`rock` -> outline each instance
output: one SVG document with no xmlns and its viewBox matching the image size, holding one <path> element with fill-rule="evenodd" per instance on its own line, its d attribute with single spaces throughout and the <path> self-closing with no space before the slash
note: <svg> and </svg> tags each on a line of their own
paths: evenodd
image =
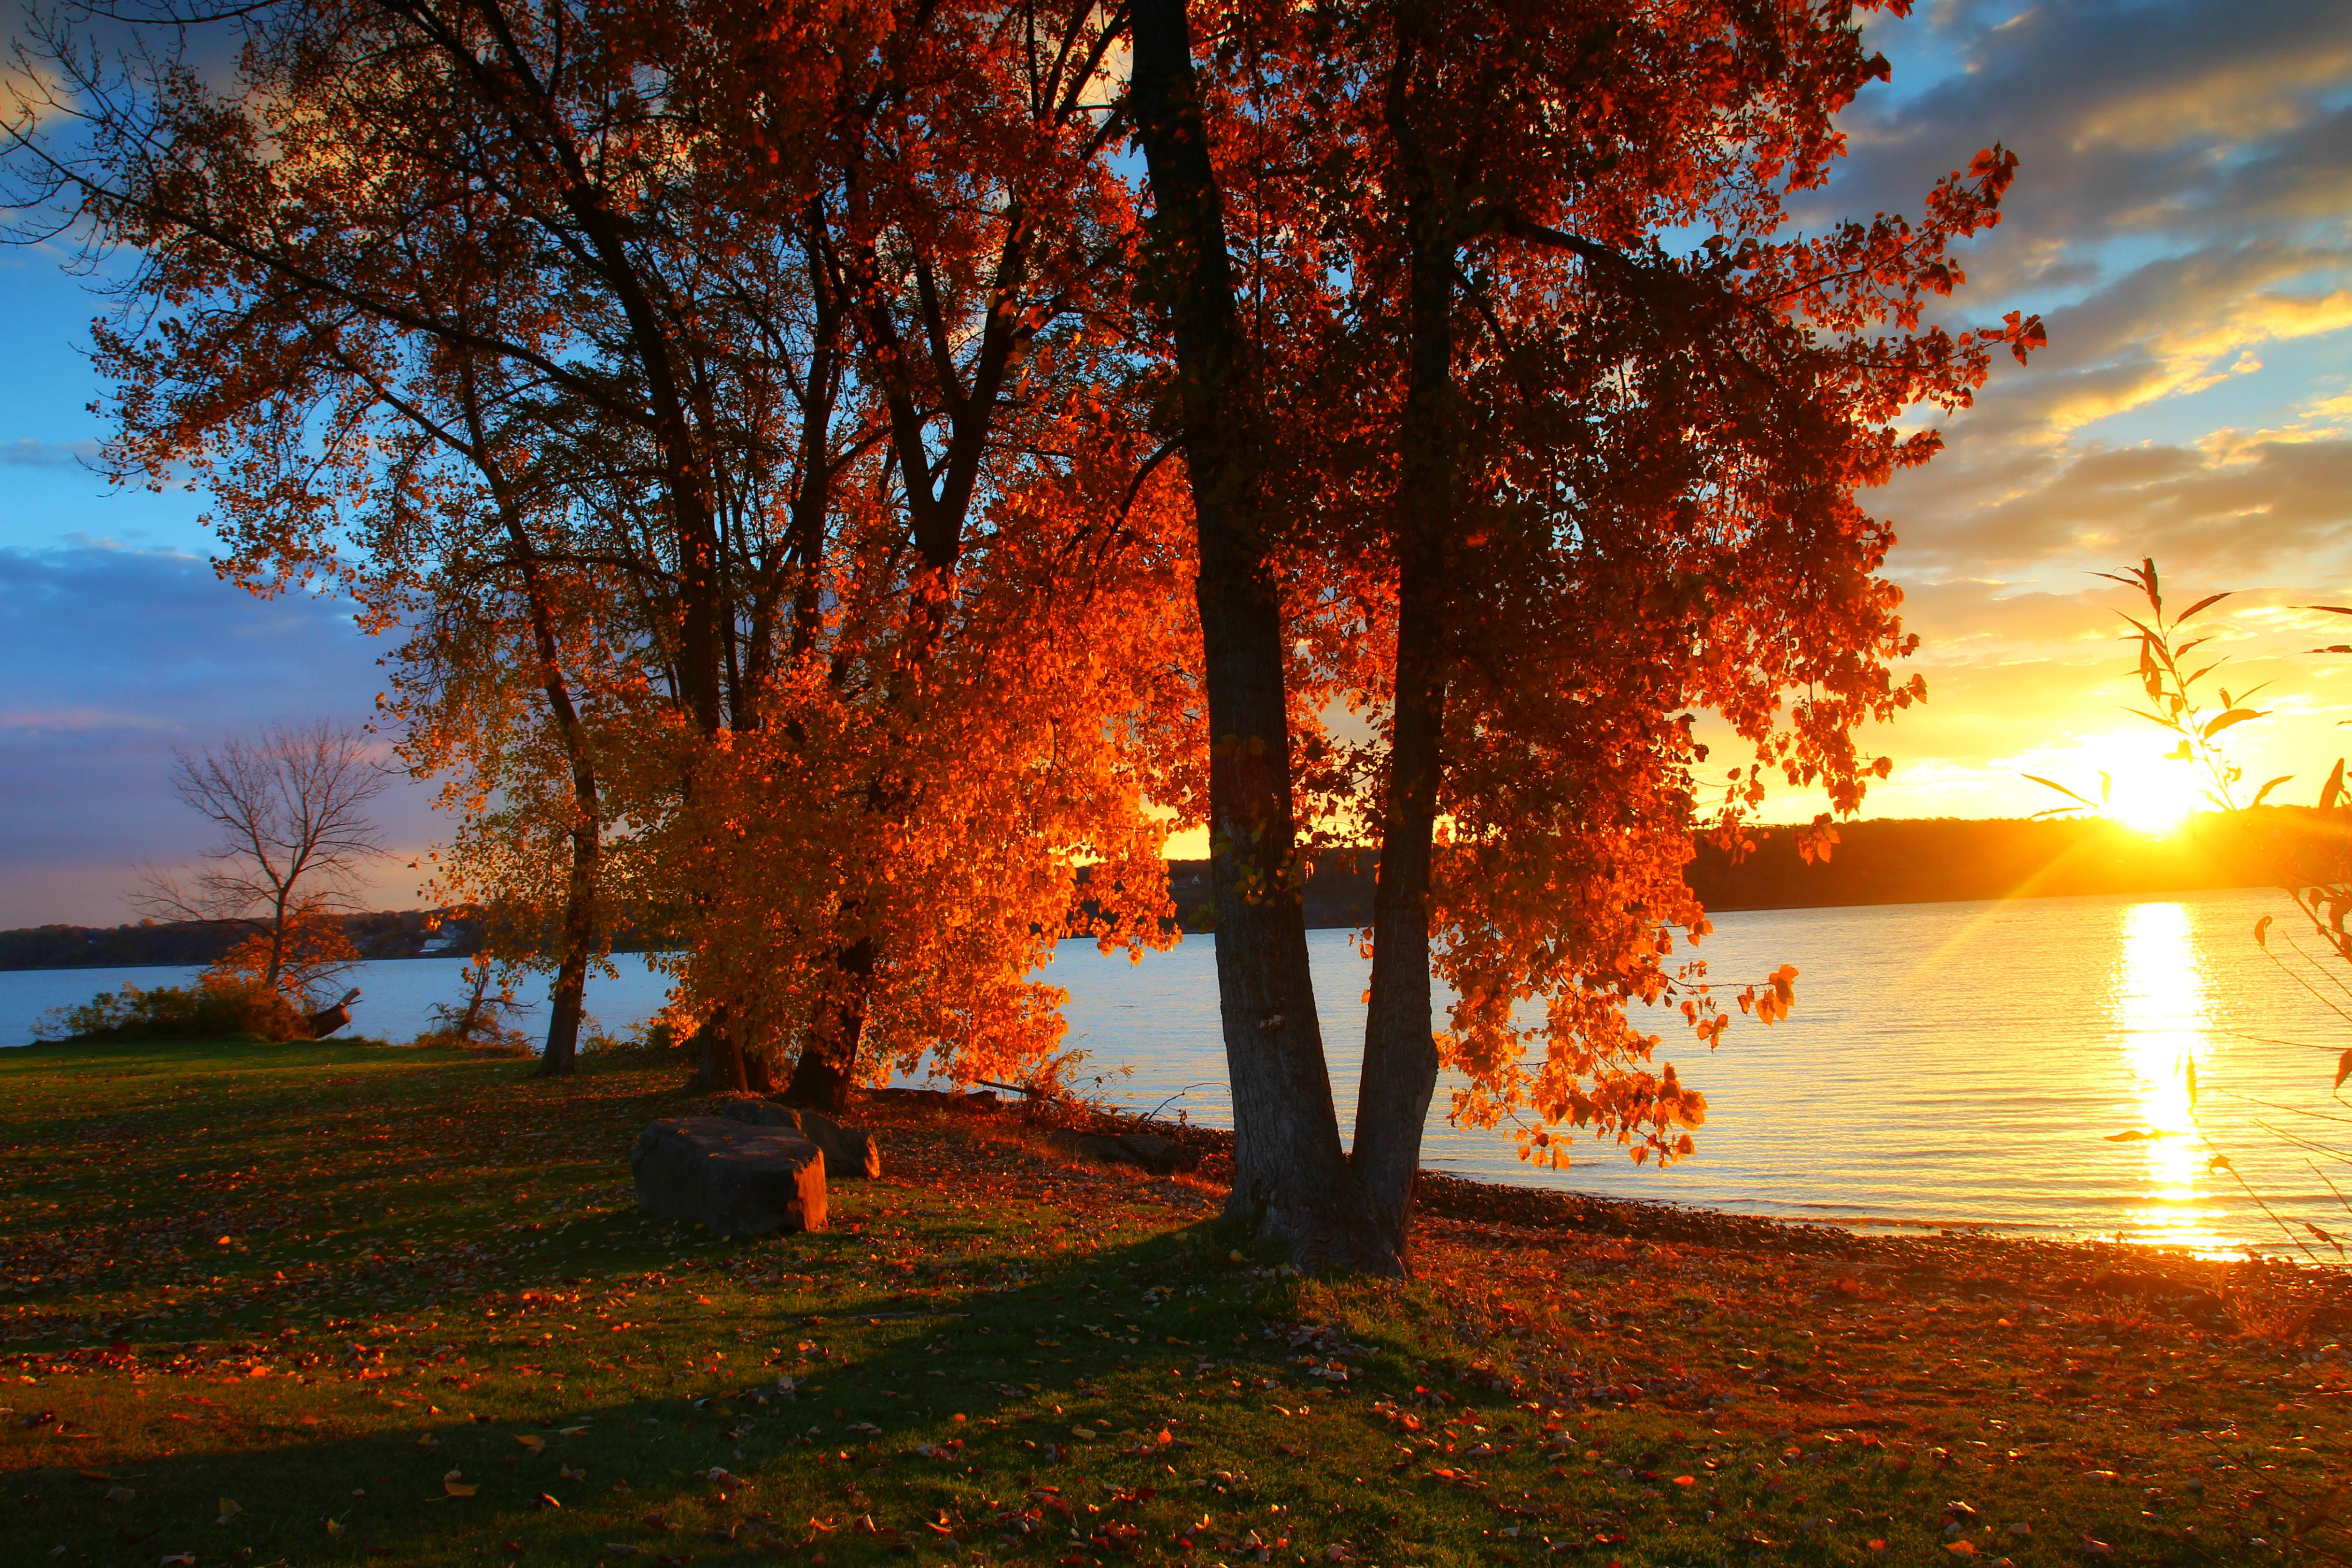
<svg viewBox="0 0 2352 1568">
<path fill-rule="evenodd" d="M 1171 1139 L 1145 1133 L 1131 1133 L 1114 1140 L 1133 1162 L 1156 1173 L 1164 1174 L 1194 1169 L 1201 1163 L 1202 1155 L 1199 1150 Z"/>
<path fill-rule="evenodd" d="M 1048 1144 L 1057 1151 L 1072 1157 L 1101 1163 L 1133 1163 L 1132 1157 L 1117 1138 L 1069 1131 L 1055 1131 L 1047 1136 Z"/>
<path fill-rule="evenodd" d="M 1170 1139 L 1140 1133 L 1114 1136 L 1063 1131 L 1051 1134 L 1048 1141 L 1054 1148 L 1070 1156 L 1104 1163 L 1134 1164 L 1160 1175 L 1196 1168 L 1202 1158 L 1200 1151 Z"/>
<path fill-rule="evenodd" d="M 698 1223 L 719 1235 L 756 1235 L 776 1230 L 824 1229 L 826 1217 L 826 1160 L 816 1142 L 788 1128 L 752 1125 L 732 1118 L 692 1117 L 656 1120 L 643 1131 L 630 1157 L 639 1206 L 669 1218 Z"/>
<path fill-rule="evenodd" d="M 763 1100 L 739 1098 L 727 1100 L 720 1112 L 727 1119 L 756 1126 L 788 1128 L 810 1139 L 824 1152 L 827 1173 L 835 1179 L 878 1178 L 881 1169 L 877 1147 L 868 1131 L 845 1129 L 821 1112 L 782 1106 Z"/>
<path fill-rule="evenodd" d="M 362 995 L 359 987 L 351 987 L 333 1006 L 308 1015 L 307 1023 L 313 1038 L 325 1038 L 351 1023 L 350 1005 Z"/>
<path fill-rule="evenodd" d="M 802 1131 L 798 1112 L 762 1100 L 738 1098 L 726 1100 L 720 1107 L 720 1115 L 726 1119 L 753 1126 L 787 1128 L 795 1131 Z"/>
</svg>

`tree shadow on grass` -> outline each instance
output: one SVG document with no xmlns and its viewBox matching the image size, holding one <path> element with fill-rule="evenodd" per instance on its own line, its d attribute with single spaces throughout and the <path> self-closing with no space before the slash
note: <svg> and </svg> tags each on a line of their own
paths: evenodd
<svg viewBox="0 0 2352 1568">
<path fill-rule="evenodd" d="M 632 1397 L 587 1399 L 520 1376 L 493 1374 L 383 1431 L 323 1437 L 283 1432 L 236 1452 L 170 1455 L 94 1478 L 13 1468 L 9 1479 L 39 1495 L 26 1526 L 55 1529 L 71 1561 L 109 1562 L 134 1547 L 214 1563 L 707 1560 L 778 1550 L 837 1564 L 946 1557 L 977 1545 L 1007 1559 L 1095 1561 L 1247 1535 L 1194 1523 L 1279 1492 L 1289 1509 L 1335 1506 L 1367 1466 L 1385 1462 L 1377 1422 L 1366 1418 L 1292 1445 L 1279 1435 L 1297 1405 L 1362 1405 L 1363 1398 L 1318 1386 L 1293 1391 L 1287 1343 L 1261 1332 L 1285 1291 L 1264 1263 L 1233 1264 L 1231 1232 L 1215 1221 L 1038 1264 L 1024 1284 L 936 1302 L 912 1302 L 877 1288 L 855 1233 L 707 1245 L 669 1278 L 670 1301 L 725 1296 L 704 1350 L 739 1356 L 747 1331 L 798 1371 L 721 1372 L 705 1356 L 694 1373 L 639 1366 L 598 1375 L 683 1380 Z M 728 1269 L 745 1261 L 822 1275 L 847 1301 L 806 1292 L 741 1292 Z M 562 1312 L 630 1281 L 544 1286 L 541 1299 Z M 1289 1539 L 1287 1521 L 1265 1514 L 1259 1540 Z M 240 1505 L 229 1523 L 216 1523 L 224 1497 Z M 107 1503 L 116 1486 L 138 1495 Z"/>
</svg>

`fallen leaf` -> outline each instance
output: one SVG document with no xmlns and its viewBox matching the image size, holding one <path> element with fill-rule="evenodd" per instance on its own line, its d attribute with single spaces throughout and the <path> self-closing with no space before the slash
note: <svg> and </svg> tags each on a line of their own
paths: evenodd
<svg viewBox="0 0 2352 1568">
<path fill-rule="evenodd" d="M 534 1434 L 521 1434 L 516 1436 L 515 1440 L 518 1444 L 535 1454 L 542 1452 L 545 1447 L 545 1439 Z"/>
<path fill-rule="evenodd" d="M 138 1495 L 135 1489 L 124 1486 L 117 1485 L 109 1489 L 105 1495 L 106 1500 L 119 1503 L 131 1501 Z"/>
<path fill-rule="evenodd" d="M 468 1498 L 476 1496 L 478 1490 L 478 1483 L 467 1482 L 456 1479 L 457 1472 L 452 1472 L 444 1479 L 445 1494 L 452 1498 Z"/>
<path fill-rule="evenodd" d="M 340 1537 L 345 1533 L 345 1527 L 339 1520 L 330 1517 L 325 1520 L 326 1531 L 331 1537 Z"/>
<path fill-rule="evenodd" d="M 2301 1516 L 2293 1527 L 2292 1535 L 2300 1539 L 2318 1525 L 2330 1520 L 2346 1489 L 2346 1483 L 2338 1483 L 2316 1500 L 2309 1510 Z"/>
<path fill-rule="evenodd" d="M 551 1494 L 541 1493 L 537 1496 L 538 1504 L 550 1510 L 561 1510 L 562 1505 L 559 1500 Z"/>
</svg>

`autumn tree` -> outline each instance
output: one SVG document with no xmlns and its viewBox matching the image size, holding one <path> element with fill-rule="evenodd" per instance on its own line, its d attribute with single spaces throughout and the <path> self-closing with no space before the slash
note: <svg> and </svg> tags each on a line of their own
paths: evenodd
<svg viewBox="0 0 2352 1568">
<path fill-rule="evenodd" d="M 757 29 L 734 14 L 644 13 L 362 3 L 254 14 L 236 89 L 223 95 L 168 65 L 127 101 L 80 78 L 61 113 L 86 118 L 80 153 L 25 130 L 13 158 L 34 199 L 139 256 L 120 330 L 100 342 L 122 391 L 122 466 L 155 476 L 192 468 L 223 501 L 235 574 L 267 589 L 331 572 L 384 623 L 422 627 L 401 686 L 419 753 L 457 768 L 478 826 L 528 826 L 541 799 L 564 807 L 580 864 L 597 817 L 639 846 L 636 916 L 668 935 L 719 1084 L 753 1084 L 769 1055 L 798 1048 L 833 1098 L 859 1072 L 877 983 L 937 996 L 991 963 L 987 985 L 1013 986 L 1067 910 L 1079 864 L 1108 854 L 1139 902 L 1122 933 L 1158 939 L 1157 835 L 1136 813 L 1142 740 L 1166 728 L 1061 706 L 1040 729 L 978 642 L 1038 651 L 1105 677 L 1072 700 L 1128 705 L 1129 676 L 990 584 L 1000 563 L 1037 563 L 997 541 L 1045 506 L 1117 489 L 1126 514 L 1087 531 L 1053 523 L 1065 568 L 1034 604 L 1082 609 L 1123 575 L 1157 583 L 1171 569 L 1129 519 L 1158 517 L 1129 400 L 1092 396 L 1076 346 L 1095 279 L 1116 278 L 1123 187 L 1097 166 L 1103 131 L 1080 97 L 1108 46 L 1088 11 L 1050 32 L 1065 57 L 1042 96 L 1031 67 L 1049 37 L 981 6 L 790 17 Z M 1002 882 L 1024 901 L 958 926 L 962 943 L 908 942 L 908 889 L 975 888 L 959 844 L 981 799 L 1025 811 L 1100 731 L 1122 759 L 1079 791 L 1103 814 L 1087 832 L 1051 806 Z M 554 747 L 520 743 L 498 650 L 528 649 Z M 1023 788 L 961 795 L 934 771 L 1000 764 Z M 1181 711 L 1181 659 L 1165 650 L 1140 664 Z M 757 89 L 709 65 L 754 40 Z M 779 777 L 824 783 L 779 798 L 759 793 Z M 534 857 L 475 854 L 496 878 Z M 460 847 L 520 844 L 493 831 L 460 835 Z"/>
<path fill-rule="evenodd" d="M 2014 162 L 1995 149 L 1930 193 L 1921 225 L 1885 216 L 1809 239 L 1784 234 L 1787 195 L 1819 185 L 1841 146 L 1831 119 L 1885 63 L 1864 55 L 1847 11 L 1541 5 L 1360 5 L 1219 10 L 1212 73 L 1195 65 L 1185 6 L 1148 0 L 1136 6 L 1135 116 L 1151 168 L 1156 246 L 1201 529 L 1213 750 L 1211 818 L 1225 1015 L 1239 1139 L 1235 1198 L 1309 1258 L 1386 1269 L 1402 1266 L 1421 1131 L 1442 1059 L 1470 1078 L 1457 1116 L 1525 1115 L 1538 1151 L 1568 1122 L 1671 1158 L 1704 1111 L 1628 1009 L 1667 1002 L 1710 1044 L 1725 1021 L 1699 967 L 1673 955 L 1706 927 L 1680 875 L 1700 805 L 1695 717 L 1712 710 L 1759 751 L 1720 821 L 1760 799 L 1766 765 L 1853 810 L 1871 773 L 1850 732 L 1913 699 L 1885 667 L 1910 646 L 1878 570 L 1891 539 L 1853 496 L 1935 448 L 1892 427 L 1907 407 L 1964 405 L 1998 343 L 2031 344 L 2032 322 L 1955 337 L 1920 324 L 1923 300 L 1959 281 L 1949 244 L 1992 221 Z M 1316 1029 L 1296 891 L 1297 820 L 1370 823 L 1380 848 L 1365 1063 L 1353 1152 L 1340 1152 Z M 1293 760 L 1284 686 L 1337 591 L 1355 611 L 1328 675 L 1369 719 L 1370 741 Z M 1267 402 L 1315 422 L 1319 461 L 1268 464 Z M 1459 996 L 1443 1037 L 1432 1031 L 1433 972 Z M 1335 590 L 1315 563 L 1360 563 Z M 1239 277 L 1276 308 L 1236 303 Z"/>
<path fill-rule="evenodd" d="M 799 204 L 846 331 L 854 382 L 877 428 L 874 462 L 843 477 L 844 549 L 825 572 L 829 648 L 795 641 L 795 717 L 733 744 L 730 775 L 780 793 L 741 837 L 760 870 L 703 895 L 720 904 L 761 885 L 777 864 L 843 867 L 845 875 L 802 888 L 790 914 L 753 910 L 723 946 L 735 961 L 809 980 L 792 1036 L 793 1098 L 837 1107 L 865 1060 L 904 1055 L 906 1046 L 866 1038 L 894 988 L 964 1044 L 946 1058 L 1004 1061 L 1003 1038 L 1058 1039 L 1047 989 L 1022 978 L 1061 929 L 1079 864 L 1104 857 L 1097 880 L 1121 941 L 1157 941 L 1165 899 L 1158 836 L 1137 802 L 1190 700 L 1174 622 L 1161 610 L 1172 572 L 1145 404 L 1122 385 L 1131 191 L 1105 161 L 1115 140 L 1104 100 L 1116 26 L 1095 8 L 952 5 L 911 9 L 880 25 L 870 55 L 844 60 L 840 100 L 803 165 L 784 155 L 803 133 L 773 92 L 787 19 L 723 5 L 673 13 L 675 102 L 713 132 L 704 147 L 763 202 Z M 787 855 L 778 829 L 796 821 L 807 848 Z M 997 998 L 940 1005 L 968 984 Z M 825 763 L 819 738 L 853 748 Z"/>
<path fill-rule="evenodd" d="M 245 933 L 215 969 L 225 977 L 315 1005 L 319 985 L 359 960 L 337 917 L 350 910 L 367 867 L 384 852 L 370 807 L 390 780 L 365 735 L 324 721 L 271 727 L 256 739 L 232 738 L 215 746 L 176 755 L 172 776 L 173 794 L 216 828 L 219 837 L 191 871 L 149 870 L 139 902 L 153 917 L 221 924 Z"/>
<path fill-rule="evenodd" d="M 403 424 L 385 421 L 392 475 L 370 517 L 369 602 L 404 626 L 391 703 L 413 771 L 444 779 L 441 803 L 459 818 L 446 858 L 436 857 L 436 883 L 444 901 L 482 909 L 486 951 L 515 963 L 551 952 L 554 963 L 539 1071 L 551 1077 L 574 1070 L 589 973 L 609 946 L 614 877 L 600 771 L 594 678 L 625 658 L 609 639 L 608 594 L 573 559 L 595 536 L 578 526 L 576 499 L 533 469 L 499 402 L 487 397 L 478 366 L 461 357 L 440 382 L 398 389 L 371 378 L 368 390 Z"/>
</svg>

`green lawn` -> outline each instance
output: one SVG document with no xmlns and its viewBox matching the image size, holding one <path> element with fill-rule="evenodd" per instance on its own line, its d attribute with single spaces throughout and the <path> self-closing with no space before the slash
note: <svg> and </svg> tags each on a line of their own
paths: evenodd
<svg viewBox="0 0 2352 1568">
<path fill-rule="evenodd" d="M 888 1171 L 878 1184 L 836 1184 L 824 1234 L 722 1242 L 636 1213 L 625 1157 L 645 1121 L 690 1109 L 677 1060 L 606 1060 L 570 1082 L 538 1082 L 523 1062 L 352 1044 L 47 1047 L 0 1053 L 0 1430 L 16 1521 L 0 1563 L 173 1563 L 908 1562 L 1476 1563 L 2082 1563 L 2087 1537 L 2120 1562 L 2266 1562 L 2343 1546 L 2324 1500 L 2345 1455 L 2335 1362 L 2208 1323 L 2161 1298 L 2072 1303 L 2030 1276 L 1896 1289 L 1896 1264 L 1720 1252 L 1429 1222 L 1425 1279 L 1410 1287 L 1297 1281 L 1222 1230 L 1210 1184 L 1068 1168 L 1026 1147 L 1019 1130 L 876 1110 Z"/>
</svg>

